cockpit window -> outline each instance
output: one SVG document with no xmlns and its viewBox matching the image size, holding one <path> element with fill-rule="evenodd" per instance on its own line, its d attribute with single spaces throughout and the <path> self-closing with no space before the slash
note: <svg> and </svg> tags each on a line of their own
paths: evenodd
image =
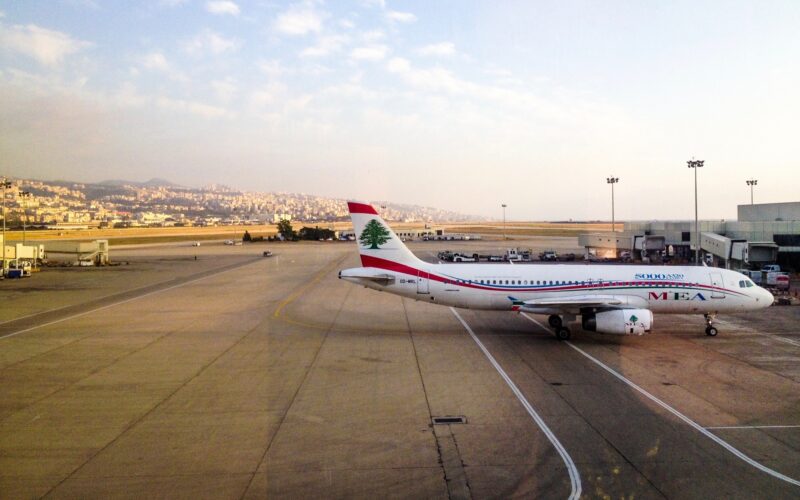
<svg viewBox="0 0 800 500">
<path fill-rule="evenodd" d="M 741 288 L 745 288 L 747 286 L 745 280 L 740 280 L 739 283 L 739 287 Z"/>
<path fill-rule="evenodd" d="M 746 280 L 746 285 L 747 287 L 751 287 L 755 286 L 753 282 L 750 280 Z"/>
</svg>

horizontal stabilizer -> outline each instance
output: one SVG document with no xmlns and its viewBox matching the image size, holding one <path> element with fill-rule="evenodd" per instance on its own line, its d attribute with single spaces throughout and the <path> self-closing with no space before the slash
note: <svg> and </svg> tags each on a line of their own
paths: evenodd
<svg viewBox="0 0 800 500">
<path fill-rule="evenodd" d="M 361 282 L 368 281 L 377 283 L 385 286 L 395 282 L 395 275 L 388 274 L 385 270 L 368 267 L 362 267 L 360 268 L 352 268 L 339 271 L 339 278 L 342 279 L 353 282 Z"/>
</svg>

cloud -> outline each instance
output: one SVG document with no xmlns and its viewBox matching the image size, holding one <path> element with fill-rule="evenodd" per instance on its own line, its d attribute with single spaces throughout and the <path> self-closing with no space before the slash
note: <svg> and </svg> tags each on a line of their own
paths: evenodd
<svg viewBox="0 0 800 500">
<path fill-rule="evenodd" d="M 235 97 L 238 92 L 238 87 L 232 78 L 227 78 L 223 80 L 216 80 L 211 82 L 211 87 L 219 99 L 224 102 L 229 102 Z"/>
<path fill-rule="evenodd" d="M 410 23 L 415 22 L 417 18 L 414 14 L 406 12 L 395 11 L 387 11 L 385 15 L 387 19 L 393 22 L 406 23 Z"/>
<path fill-rule="evenodd" d="M 167 7 L 176 7 L 187 3 L 189 1 L 187 0 L 160 0 L 159 4 L 162 6 Z"/>
<path fill-rule="evenodd" d="M 66 4 L 71 5 L 75 7 L 81 7 L 93 9 L 98 9 L 99 5 L 93 0 L 61 0 Z"/>
<path fill-rule="evenodd" d="M 420 55 L 427 56 L 450 56 L 455 54 L 455 45 L 451 42 L 441 42 L 439 43 L 431 44 L 419 48 L 417 51 Z"/>
<path fill-rule="evenodd" d="M 147 97 L 139 93 L 134 84 L 130 82 L 124 82 L 119 89 L 110 95 L 109 99 L 111 104 L 124 108 L 138 108 L 147 104 L 149 100 Z"/>
<path fill-rule="evenodd" d="M 460 78 L 452 72 L 442 68 L 414 68 L 407 59 L 396 57 L 386 63 L 386 70 L 397 75 L 410 87 L 422 90 L 427 94 L 436 93 L 461 99 L 468 98 L 477 103 L 484 103 L 489 102 L 495 105 L 500 105 L 508 109 L 518 110 L 524 108 L 557 119 L 567 116 L 570 112 L 569 107 L 561 103 L 550 102 L 538 96 L 532 92 L 472 81 Z"/>
<path fill-rule="evenodd" d="M 274 60 L 262 60 L 257 63 L 257 66 L 260 71 L 271 78 L 275 78 L 283 74 L 287 71 L 284 67 L 280 61 Z"/>
<path fill-rule="evenodd" d="M 237 16 L 240 14 L 240 10 L 237 4 L 230 0 L 212 0 L 207 2 L 205 7 L 208 12 L 217 15 L 230 15 Z"/>
<path fill-rule="evenodd" d="M 78 40 L 65 33 L 40 27 L 36 25 L 31 24 L 26 26 L 16 25 L 8 27 L 0 26 L 0 46 L 36 59 L 39 63 L 49 66 L 60 64 L 64 58 L 93 45 L 89 42 Z"/>
<path fill-rule="evenodd" d="M 321 37 L 316 45 L 306 48 L 301 52 L 301 56 L 308 57 L 319 57 L 326 56 L 332 53 L 337 52 L 349 41 L 349 37 L 342 35 L 331 35 Z"/>
<path fill-rule="evenodd" d="M 147 69 L 160 71 L 167 72 L 171 69 L 169 64 L 165 56 L 160 52 L 153 52 L 143 56 L 141 59 L 141 65 Z"/>
<path fill-rule="evenodd" d="M 144 55 L 139 58 L 139 63 L 141 67 L 148 70 L 162 73 L 166 75 L 171 79 L 177 81 L 186 82 L 190 81 L 187 75 L 173 66 L 162 52 L 158 51 L 154 51 Z"/>
<path fill-rule="evenodd" d="M 364 41 L 370 43 L 376 42 L 385 38 L 386 34 L 380 30 L 372 30 L 370 31 L 364 32 L 361 36 Z"/>
<path fill-rule="evenodd" d="M 294 5 L 277 17 L 273 25 L 274 29 L 281 33 L 294 36 L 305 35 L 311 32 L 319 33 L 322 29 L 323 15 L 312 6 L 308 5 Z"/>
<path fill-rule="evenodd" d="M 241 41 L 233 38 L 226 38 L 219 34 L 210 30 L 205 30 L 193 38 L 183 43 L 184 50 L 189 53 L 195 55 L 200 55 L 204 53 L 210 53 L 214 55 L 218 55 L 228 51 L 237 50 L 241 45 Z"/>
<path fill-rule="evenodd" d="M 223 108 L 196 101 L 192 101 L 179 99 L 174 99 L 163 96 L 156 99 L 156 105 L 161 108 L 167 110 L 183 112 L 192 114 L 206 118 L 217 118 L 229 115 L 228 111 Z"/>
<path fill-rule="evenodd" d="M 361 2 L 364 6 L 369 7 L 375 7 L 384 8 L 386 7 L 385 0 L 362 0 Z"/>
<path fill-rule="evenodd" d="M 410 64 L 408 60 L 400 57 L 395 57 L 390 60 L 387 64 L 387 70 L 392 73 L 402 73 L 406 72 L 410 70 Z"/>
<path fill-rule="evenodd" d="M 384 59 L 388 52 L 388 47 L 384 45 L 371 45 L 373 46 L 359 47 L 355 48 L 351 51 L 350 55 L 351 59 L 373 61 L 379 61 Z"/>
</svg>

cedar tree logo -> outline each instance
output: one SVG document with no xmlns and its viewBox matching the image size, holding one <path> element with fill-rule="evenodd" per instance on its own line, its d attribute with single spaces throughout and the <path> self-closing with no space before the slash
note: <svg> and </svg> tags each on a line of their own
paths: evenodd
<svg viewBox="0 0 800 500">
<path fill-rule="evenodd" d="M 631 315 L 630 320 L 630 322 L 634 323 L 638 321 L 638 317 L 634 315 Z"/>
<path fill-rule="evenodd" d="M 369 249 L 378 249 L 380 245 L 385 244 L 390 239 L 389 232 L 382 224 L 375 219 L 371 219 L 366 225 L 359 238 L 362 246 L 369 247 Z"/>
</svg>

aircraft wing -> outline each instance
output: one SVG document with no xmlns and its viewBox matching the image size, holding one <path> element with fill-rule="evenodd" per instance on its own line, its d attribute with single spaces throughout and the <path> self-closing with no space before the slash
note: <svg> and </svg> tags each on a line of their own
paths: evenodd
<svg viewBox="0 0 800 500">
<path fill-rule="evenodd" d="M 623 295 L 574 295 L 572 296 L 561 296 L 540 298 L 521 301 L 509 297 L 513 302 L 515 309 L 526 312 L 539 313 L 578 312 L 583 308 L 592 307 L 603 307 L 623 309 L 630 308 L 647 308 L 646 301 L 639 297 Z"/>
</svg>

